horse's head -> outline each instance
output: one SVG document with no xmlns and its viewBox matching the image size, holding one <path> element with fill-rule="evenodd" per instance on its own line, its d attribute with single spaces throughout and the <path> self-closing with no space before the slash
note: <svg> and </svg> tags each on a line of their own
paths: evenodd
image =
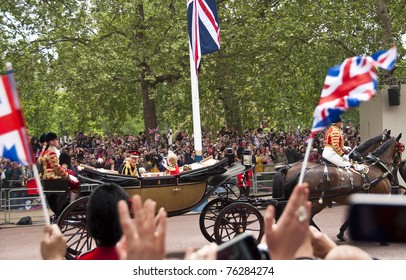
<svg viewBox="0 0 406 280">
<path fill-rule="evenodd" d="M 393 137 L 389 140 L 385 142 L 378 148 L 374 150 L 371 154 L 380 161 L 387 166 L 391 166 L 398 165 L 400 161 L 402 152 L 404 151 L 404 145 L 401 143 L 399 141 L 402 135 L 403 134 L 399 134 L 399 136 L 395 138 Z"/>
<path fill-rule="evenodd" d="M 390 133 L 391 135 L 391 130 L 386 130 L 386 128 L 383 132 L 383 133 L 366 140 L 357 147 L 354 150 L 352 154 L 351 152 L 350 158 L 354 160 L 359 162 L 363 161 L 366 156 L 370 153 L 374 151 L 378 148 L 384 143 L 388 140 L 392 139 L 391 138 Z"/>
</svg>

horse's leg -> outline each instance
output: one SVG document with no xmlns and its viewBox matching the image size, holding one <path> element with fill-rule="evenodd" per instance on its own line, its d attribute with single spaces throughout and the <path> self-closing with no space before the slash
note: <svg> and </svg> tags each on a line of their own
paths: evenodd
<svg viewBox="0 0 406 280">
<path fill-rule="evenodd" d="M 346 239 L 344 235 L 345 232 L 348 227 L 349 223 L 349 220 L 347 219 L 340 228 L 338 235 L 337 233 L 337 238 L 341 241 L 346 241 Z"/>
<path fill-rule="evenodd" d="M 310 224 L 311 225 L 318 229 L 320 231 L 321 231 L 319 227 L 316 224 L 313 219 L 315 215 L 322 211 L 325 207 L 326 206 L 322 204 L 321 206 L 318 202 L 319 201 L 312 201 L 311 213 Z"/>
</svg>

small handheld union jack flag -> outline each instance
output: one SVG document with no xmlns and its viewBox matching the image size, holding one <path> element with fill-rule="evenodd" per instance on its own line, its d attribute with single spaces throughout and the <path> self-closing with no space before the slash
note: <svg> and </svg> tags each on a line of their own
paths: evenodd
<svg viewBox="0 0 406 280">
<path fill-rule="evenodd" d="M 392 49 L 379 51 L 371 56 L 359 56 L 348 58 L 341 64 L 335 66 L 329 69 L 326 76 L 320 100 L 315 110 L 312 132 L 311 136 L 324 129 L 335 119 L 348 109 L 358 107 L 361 101 L 369 101 L 375 94 L 378 83 L 375 67 L 391 70 L 394 68 L 397 56 L 396 45 L 391 48 Z"/>
<path fill-rule="evenodd" d="M 189 38 L 196 70 L 197 74 L 200 67 L 200 61 L 202 55 L 220 50 L 220 29 L 218 21 L 218 17 L 215 0 L 188 0 L 187 6 L 188 8 L 187 14 L 188 20 L 188 24 Z"/>
</svg>

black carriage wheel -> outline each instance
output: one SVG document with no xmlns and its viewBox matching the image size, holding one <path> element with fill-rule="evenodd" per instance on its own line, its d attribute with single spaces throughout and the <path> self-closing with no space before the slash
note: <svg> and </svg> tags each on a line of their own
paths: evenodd
<svg viewBox="0 0 406 280">
<path fill-rule="evenodd" d="M 257 244 L 259 244 L 261 240 L 264 233 L 264 219 L 262 215 L 255 207 L 250 204 L 241 202 L 235 202 L 225 207 L 218 215 L 214 225 L 214 235 L 216 243 L 220 244 L 227 241 L 244 232 L 249 231 L 251 232 L 256 240 Z"/>
<path fill-rule="evenodd" d="M 234 201 L 227 198 L 219 197 L 221 198 L 216 198 L 207 203 L 201 212 L 199 219 L 199 223 L 200 229 L 203 235 L 209 242 L 215 242 L 214 233 L 214 224 L 220 211 L 228 205 Z"/>
<path fill-rule="evenodd" d="M 68 205 L 64 210 L 59 217 L 58 221 L 58 225 L 62 233 L 65 237 L 67 241 L 67 251 L 65 257 L 69 260 L 75 259 L 80 254 L 92 249 L 96 246 L 95 240 L 89 235 L 87 227 L 87 208 L 89 197 L 83 197 Z"/>
</svg>

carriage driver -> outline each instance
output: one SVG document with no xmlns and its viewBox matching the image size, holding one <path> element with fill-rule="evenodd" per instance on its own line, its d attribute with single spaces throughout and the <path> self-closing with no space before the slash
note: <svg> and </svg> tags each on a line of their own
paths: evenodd
<svg viewBox="0 0 406 280">
<path fill-rule="evenodd" d="M 74 176 L 70 174 L 59 164 L 59 153 L 58 149 L 59 142 L 58 138 L 56 134 L 52 132 L 48 132 L 45 137 L 47 144 L 44 151 L 43 156 L 43 167 L 42 178 L 46 180 L 58 179 L 63 178 L 67 178 L 69 182 L 69 190 L 70 202 L 74 201 L 75 199 L 79 197 L 80 189 L 80 183 L 78 179 Z"/>
<path fill-rule="evenodd" d="M 126 175 L 136 176 L 141 177 L 139 169 L 139 165 L 138 160 L 139 162 L 139 153 L 136 151 L 132 151 L 134 152 L 130 152 L 130 156 L 129 158 L 124 165 L 120 166 L 118 173 Z"/>
<path fill-rule="evenodd" d="M 325 135 L 324 142 L 324 149 L 322 155 L 322 157 L 334 164 L 341 167 L 347 167 L 351 166 L 351 162 L 349 160 L 348 155 L 346 155 L 343 149 L 344 147 L 344 140 L 343 135 L 341 130 L 342 126 L 341 118 L 338 116 L 332 123 Z"/>
</svg>

